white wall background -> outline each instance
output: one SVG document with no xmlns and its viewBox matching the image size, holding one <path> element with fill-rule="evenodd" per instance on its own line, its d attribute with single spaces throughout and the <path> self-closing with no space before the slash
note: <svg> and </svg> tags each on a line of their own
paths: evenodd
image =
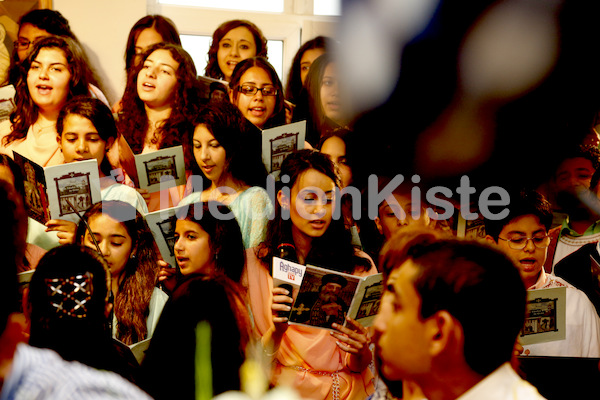
<svg viewBox="0 0 600 400">
<path fill-rule="evenodd" d="M 303 42 L 319 35 L 336 36 L 336 25 L 338 18 L 312 15 L 312 2 L 305 0 L 287 0 L 284 14 L 240 12 L 236 11 L 214 10 L 158 4 L 153 0 L 53 0 L 52 7 L 60 12 L 68 19 L 72 29 L 83 45 L 94 68 L 99 76 L 105 93 L 111 104 L 120 98 L 125 87 L 124 53 L 127 37 L 133 24 L 143 16 L 149 14 L 161 14 L 170 18 L 175 22 L 181 34 L 202 35 L 212 35 L 213 31 L 224 21 L 232 19 L 248 19 L 258 25 L 268 39 L 283 40 L 283 66 L 284 76 L 280 77 L 285 84 L 292 60 L 297 50 Z"/>
</svg>

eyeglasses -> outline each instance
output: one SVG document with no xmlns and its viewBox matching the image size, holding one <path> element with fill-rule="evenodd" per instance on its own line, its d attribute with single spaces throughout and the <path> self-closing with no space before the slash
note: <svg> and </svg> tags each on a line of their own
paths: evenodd
<svg viewBox="0 0 600 400">
<path fill-rule="evenodd" d="M 15 48 L 19 49 L 20 50 L 24 50 L 28 49 L 32 42 L 26 39 L 20 39 L 18 40 L 13 42 Z"/>
<path fill-rule="evenodd" d="M 525 248 L 528 244 L 529 240 L 531 240 L 535 247 L 540 249 L 547 248 L 550 244 L 550 237 L 547 235 L 541 235 L 532 237 L 519 236 L 508 239 L 500 238 L 497 239 L 508 242 L 509 248 L 516 250 L 521 250 Z"/>
<path fill-rule="evenodd" d="M 250 96 L 255 95 L 259 90 L 263 96 L 275 96 L 278 94 L 278 90 L 272 86 L 268 86 L 261 88 L 251 85 L 241 85 L 236 89 L 240 92 L 245 95 Z"/>
</svg>

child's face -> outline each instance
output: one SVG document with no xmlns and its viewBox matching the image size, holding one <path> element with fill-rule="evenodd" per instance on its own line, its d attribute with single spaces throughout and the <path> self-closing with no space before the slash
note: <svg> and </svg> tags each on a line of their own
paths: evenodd
<svg viewBox="0 0 600 400">
<path fill-rule="evenodd" d="M 541 224 L 539 218 L 533 215 L 525 215 L 511 220 L 502 230 L 499 235 L 498 245 L 515 264 L 519 270 L 522 278 L 527 288 L 533 286 L 537 281 L 546 259 L 547 247 L 543 248 L 536 247 L 536 242 L 545 242 L 549 240 L 546 238 L 547 232 L 545 226 Z M 524 248 L 520 249 L 513 249 L 508 241 L 509 239 L 513 241 L 525 238 L 526 242 Z"/>
<path fill-rule="evenodd" d="M 409 193 L 403 194 L 394 193 L 381 203 L 375 222 L 380 232 L 387 240 L 394 234 L 405 226 L 414 225 L 428 226 L 431 220 L 424 207 L 412 203 L 411 196 Z M 415 212 L 419 212 L 419 217 L 416 216 Z"/>
<path fill-rule="evenodd" d="M 290 217 L 293 225 L 292 232 L 309 238 L 321 237 L 327 230 L 332 220 L 333 206 L 335 202 L 335 184 L 333 180 L 324 174 L 313 169 L 309 169 L 300 175 L 291 189 L 290 193 L 291 199 L 287 199 L 280 190 L 278 197 L 279 202 L 283 207 L 290 207 Z"/>
<path fill-rule="evenodd" d="M 182 274 L 184 275 L 197 274 L 211 275 L 214 269 L 214 258 L 212 250 L 210 246 L 210 236 L 200 225 L 192 221 L 186 220 L 178 220 L 176 223 L 175 236 L 176 242 L 174 246 L 175 255 Z"/>
<path fill-rule="evenodd" d="M 108 139 L 110 143 L 102 139 L 96 128 L 89 119 L 75 114 L 68 114 L 64 119 L 62 135 L 58 137 L 58 143 L 64 157 L 66 163 L 91 159 L 97 160 L 99 166 L 101 165 L 106 153 L 114 140 L 113 138 Z"/>
<path fill-rule="evenodd" d="M 91 217 L 88 221 L 91 230 L 98 244 L 103 256 L 109 265 L 112 277 L 116 279 L 122 274 L 129 259 L 133 248 L 133 242 L 131 237 L 122 223 L 105 214 L 98 214 Z M 86 231 L 83 244 L 92 250 L 96 250 L 94 243 L 90 236 L 90 233 Z"/>
</svg>

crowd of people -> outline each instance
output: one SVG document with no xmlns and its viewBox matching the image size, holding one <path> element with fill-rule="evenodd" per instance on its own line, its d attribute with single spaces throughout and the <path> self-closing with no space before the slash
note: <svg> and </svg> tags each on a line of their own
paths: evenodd
<svg viewBox="0 0 600 400">
<path fill-rule="evenodd" d="M 537 187 L 512 187 L 496 218 L 465 219 L 476 207 L 440 190 L 441 197 L 430 196 L 428 181 L 398 180 L 394 170 L 369 177 L 360 155 L 377 139 L 364 137 L 364 125 L 355 127 L 348 98 L 344 97 L 334 39 L 320 36 L 305 42 L 295 55 L 285 86 L 268 59 L 267 41 L 259 27 L 247 20 L 224 21 L 214 32 L 205 71 L 197 71 L 191 56 L 183 49 L 175 23 L 161 15 L 145 15 L 131 29 L 125 52 L 126 87 L 120 99 L 110 105 L 79 41 L 58 10 L 33 10 L 21 18 L 8 77 L 16 91 L 14 110 L 0 125 L 0 207 L 7 217 L 0 234 L 6 267 L 0 268 L 0 399 L 84 398 L 93 392 L 101 398 L 196 398 L 202 381 L 214 397 L 245 389 L 243 369 L 252 361 L 261 366 L 268 388 L 291 387 L 301 399 L 543 399 L 536 388 L 519 376 L 519 356 L 600 358 L 600 204 L 597 195 L 600 172 L 598 141 L 566 149 L 550 179 Z M 348 305 L 322 328 L 288 323 L 296 293 L 273 283 L 272 268 L 275 257 L 331 270 L 320 286 L 348 284 L 338 273 L 362 277 L 383 273 L 383 292 L 373 326 L 365 326 L 344 314 Z M 96 159 L 101 199 L 82 214 L 77 222 L 55 218 L 43 224 L 27 215 L 32 181 L 14 160 L 16 153 L 43 167 Z M 133 156 L 176 146 L 183 147 L 187 183 L 152 192 L 136 187 L 139 180 Z M 563 313 L 550 309 L 555 325 L 566 314 L 561 338 L 522 344 L 524 326 L 536 331 L 527 308 L 527 295 L 548 288 L 565 288 Z M 262 158 L 261 130 L 307 120 L 306 142 L 283 159 L 277 180 L 269 175 Z M 174 265 L 167 264 L 145 219 L 148 213 L 183 206 L 172 226 Z M 204 96 L 199 74 L 220 82 L 228 90 L 225 96 Z M 199 345 L 202 322 L 210 326 L 209 346 Z M 17 277 L 30 283 L 18 293 Z M 496 322 L 484 330 L 483 316 Z M 591 125 L 588 137 L 599 138 Z M 210 368 L 200 368 L 203 355 Z"/>
</svg>

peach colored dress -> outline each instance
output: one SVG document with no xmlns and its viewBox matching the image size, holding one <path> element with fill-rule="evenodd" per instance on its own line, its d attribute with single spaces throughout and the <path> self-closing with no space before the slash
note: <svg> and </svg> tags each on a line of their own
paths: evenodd
<svg viewBox="0 0 600 400">
<path fill-rule="evenodd" d="M 273 384 L 292 385 L 302 398 L 317 400 L 326 399 L 365 399 L 374 392 L 373 375 L 369 367 L 358 373 L 350 371 L 347 366 L 347 354 L 336 345 L 336 339 L 331 336 L 328 330 L 320 329 L 298 325 L 290 325 L 283 337 L 275 359 Z M 251 310 L 253 315 L 256 333 L 261 337 L 273 326 L 271 309 L 272 299 L 272 278 L 269 272 L 270 268 L 256 258 L 255 248 L 246 250 L 247 264 L 246 279 Z M 372 267 L 368 272 L 354 273 L 358 276 L 372 275 L 378 272 L 371 259 Z M 361 257 L 370 258 L 364 253 L 360 253 Z"/>
<path fill-rule="evenodd" d="M 44 129 L 43 133 L 36 137 L 33 133 L 33 128 L 30 126 L 26 136 L 22 139 L 16 140 L 12 142 L 7 146 L 2 143 L 2 139 L 11 133 L 12 129 L 12 125 L 9 120 L 5 120 L 0 125 L 0 153 L 4 153 L 14 159 L 13 151 L 17 152 L 43 167 L 57 165 L 64 163 L 64 158 L 60 150 L 56 139 L 58 135 L 54 126 Z"/>
</svg>

